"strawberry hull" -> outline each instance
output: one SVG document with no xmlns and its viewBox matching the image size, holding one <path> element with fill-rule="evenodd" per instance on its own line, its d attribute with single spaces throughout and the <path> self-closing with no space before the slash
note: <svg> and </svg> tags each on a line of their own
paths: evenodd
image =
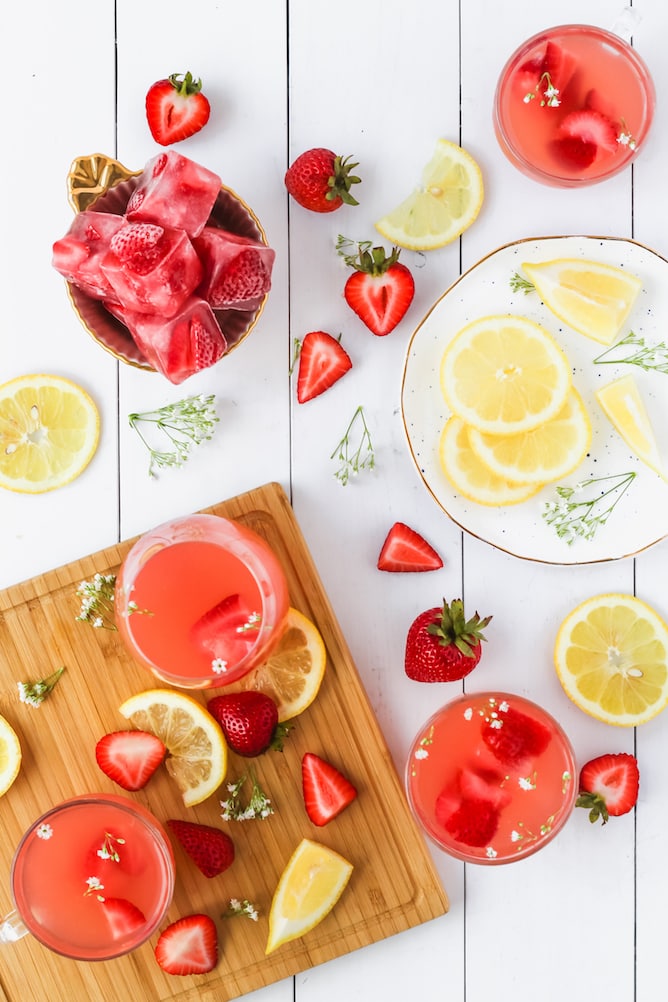
<svg viewBox="0 0 668 1002">
<path fill-rule="evenodd" d="M 203 266 L 203 279 L 198 291 L 215 309 L 225 309 L 256 310 L 271 287 L 271 276 L 275 255 L 274 250 L 257 241 L 230 233 L 222 229 L 208 226 L 194 239 L 193 244 Z"/>
<path fill-rule="evenodd" d="M 157 156 L 148 162 L 127 205 L 126 214 L 128 220 L 134 222 L 155 222 L 167 227 L 184 230 L 191 237 L 197 236 L 205 227 L 221 187 L 220 177 L 197 163 L 171 150 Z"/>
</svg>

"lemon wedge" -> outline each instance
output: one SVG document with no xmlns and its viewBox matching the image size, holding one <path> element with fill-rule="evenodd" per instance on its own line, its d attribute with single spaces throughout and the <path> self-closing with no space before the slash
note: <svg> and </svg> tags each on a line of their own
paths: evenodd
<svg viewBox="0 0 668 1002">
<path fill-rule="evenodd" d="M 21 767 L 22 755 L 20 743 L 17 735 L 6 719 L 0 715 L 0 796 L 4 795 L 9 789 L 17 777 Z"/>
<path fill-rule="evenodd" d="M 421 183 L 400 205 L 375 224 L 379 233 L 394 244 L 415 251 L 435 249 L 451 242 L 475 221 L 482 205 L 484 194 L 482 173 L 476 161 L 462 147 L 440 138 L 430 161 L 423 169 Z"/>
<path fill-rule="evenodd" d="M 538 263 L 522 263 L 522 268 L 533 284 L 546 307 L 559 319 L 575 330 L 603 344 L 610 345 L 616 339 L 631 311 L 642 286 L 641 279 L 623 269 L 603 263 L 585 260 L 564 258 Z"/>
<path fill-rule="evenodd" d="M 556 671 L 566 693 L 581 710 L 610 725 L 635 726 L 649 720 L 665 708 L 668 703 L 668 627 L 652 608 L 634 596 L 621 594 L 602 594 L 581 603 L 566 617 L 557 634 L 554 653 Z"/>
<path fill-rule="evenodd" d="M 220 726 L 202 705 L 189 695 L 171 689 L 151 689 L 136 694 L 121 704 L 120 713 L 138 729 L 153 733 L 162 740 L 168 751 L 166 767 L 182 793 L 184 804 L 189 807 L 200 803 L 216 792 L 224 780 L 227 769 L 227 746 Z"/>
<path fill-rule="evenodd" d="M 583 401 L 575 388 L 571 388 L 565 404 L 556 416 L 528 432 L 508 436 L 488 435 L 471 428 L 469 432 L 470 446 L 481 462 L 499 476 L 511 481 L 526 484 L 543 484 L 567 475 L 583 461 L 591 442 L 591 425 Z"/>
<path fill-rule="evenodd" d="M 467 424 L 489 434 L 506 435 L 529 431 L 555 416 L 563 407 L 571 387 L 570 367 L 565 354 L 544 328 L 525 317 L 510 315 L 492 315 L 475 320 L 460 330 L 451 340 L 442 357 L 440 373 L 442 393 L 451 410 Z"/>
<path fill-rule="evenodd" d="M 668 479 L 660 454 L 647 410 L 635 380 L 631 375 L 626 375 L 597 390 L 596 397 L 607 417 L 630 448 L 639 458 L 664 479 Z"/>
<path fill-rule="evenodd" d="M 79 475 L 89 463 L 97 447 L 100 427 L 99 413 L 91 397 L 79 386 L 67 379 L 51 375 L 38 374 L 19 377 L 0 385 L 0 486 L 21 493 L 43 493 L 65 485 Z"/>
<path fill-rule="evenodd" d="M 336 904 L 348 883 L 354 866 L 336 852 L 321 844 L 305 838 L 300 842 L 281 875 L 272 900 L 269 917 L 269 934 L 266 949 L 267 955 L 283 944 L 300 937 L 320 923 Z"/>
</svg>

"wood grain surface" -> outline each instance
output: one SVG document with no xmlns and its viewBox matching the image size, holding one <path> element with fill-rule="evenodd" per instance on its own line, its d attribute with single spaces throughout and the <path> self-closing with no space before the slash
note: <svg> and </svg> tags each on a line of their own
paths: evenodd
<svg viewBox="0 0 668 1002">
<path fill-rule="evenodd" d="M 236 845 L 236 861 L 226 873 L 208 881 L 176 845 L 177 889 L 164 924 L 192 912 L 204 911 L 217 920 L 221 959 L 213 973 L 191 977 L 173 977 L 163 974 L 152 955 L 156 937 L 128 957 L 101 963 L 77 963 L 51 953 L 30 936 L 0 950 L 0 1000 L 11 1002 L 152 1000 L 177 999 L 181 1002 L 231 999 L 444 914 L 449 906 L 422 836 L 410 814 L 400 780 L 285 493 L 278 484 L 268 484 L 205 510 L 241 521 L 266 539 L 281 561 L 289 583 L 291 604 L 314 621 L 323 635 L 329 662 L 317 701 L 296 720 L 283 753 L 269 753 L 253 761 L 257 776 L 276 809 L 266 821 L 223 823 L 217 794 L 196 808 L 184 809 L 179 793 L 162 768 L 135 797 L 163 821 L 175 817 L 216 825 L 228 831 Z M 48 807 L 72 795 L 119 789 L 96 767 L 94 743 L 107 731 L 128 727 L 117 708 L 129 695 L 159 684 L 125 652 L 115 631 L 96 630 L 78 621 L 77 585 L 98 571 L 115 573 L 133 540 L 126 541 L 0 592 L 0 710 L 19 734 L 23 752 L 22 772 L 0 803 L 0 913 L 10 910 L 9 872 L 14 849 L 24 829 Z M 355 865 L 351 881 L 332 913 L 314 930 L 266 957 L 267 915 L 277 879 L 301 837 L 315 838 L 341 853 Z M 314 827 L 305 814 L 301 792 L 300 758 L 307 749 L 323 755 L 346 773 L 358 788 L 359 797 L 340 817 L 321 830 Z M 55 692 L 37 709 L 19 703 L 17 681 L 42 678 L 62 664 L 66 670 Z M 220 918 L 231 897 L 249 898 L 260 910 L 259 921 Z M 249 764 L 230 753 L 228 780 L 237 779 Z"/>
</svg>

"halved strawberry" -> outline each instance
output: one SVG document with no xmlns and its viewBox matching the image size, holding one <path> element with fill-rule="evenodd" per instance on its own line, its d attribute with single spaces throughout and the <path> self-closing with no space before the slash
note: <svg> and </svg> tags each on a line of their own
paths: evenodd
<svg viewBox="0 0 668 1002">
<path fill-rule="evenodd" d="M 579 139 L 567 137 L 553 140 L 550 147 L 555 157 L 561 164 L 572 168 L 583 169 L 590 166 L 595 161 L 599 148 L 593 143 L 583 141 Z"/>
<path fill-rule="evenodd" d="M 580 774 L 580 792 L 575 805 L 589 810 L 589 820 L 594 824 L 600 817 L 604 825 L 610 816 L 619 816 L 629 812 L 636 805 L 639 788 L 639 771 L 636 758 L 628 753 L 608 753 L 590 760 L 583 767 Z"/>
<path fill-rule="evenodd" d="M 498 830 L 500 815 L 498 808 L 491 801 L 475 798 L 463 798 L 454 810 L 450 810 L 450 801 L 440 795 L 436 802 L 435 812 L 436 820 L 455 840 L 472 847 L 483 847 L 489 844 Z"/>
<path fill-rule="evenodd" d="M 470 767 L 461 768 L 458 778 L 458 786 L 463 799 L 470 800 L 483 800 L 489 802 L 496 808 L 500 810 L 509 804 L 512 796 L 507 786 L 507 777 L 502 771 L 481 767 L 476 768 Z"/>
<path fill-rule="evenodd" d="M 153 84 L 149 89 L 146 96 L 146 116 L 152 136 L 160 145 L 167 146 L 191 136 L 202 129 L 210 117 L 210 103 L 201 91 L 202 85 L 200 79 L 194 79 L 191 72 L 184 74 L 174 74 Z"/>
<path fill-rule="evenodd" d="M 297 398 L 300 403 L 310 400 L 327 390 L 352 367 L 352 361 L 339 341 L 324 331 L 311 331 L 304 336 L 299 352 L 299 365 L 297 385 Z"/>
<path fill-rule="evenodd" d="M 111 937 L 115 939 L 121 939 L 131 935 L 146 925 L 146 919 L 143 913 L 136 905 L 124 898 L 109 897 L 100 903 L 109 925 Z"/>
<path fill-rule="evenodd" d="M 95 753 L 97 764 L 104 773 L 125 790 L 135 791 L 143 788 L 162 762 L 166 753 L 166 748 L 160 739 L 153 734 L 141 730 L 113 732 L 105 735 L 97 742 Z"/>
<path fill-rule="evenodd" d="M 506 709 L 501 705 L 496 716 L 484 722 L 481 733 L 485 743 L 499 761 L 505 765 L 518 766 L 528 759 L 535 758 L 545 751 L 551 740 L 551 733 L 545 725 L 511 706 Z"/>
<path fill-rule="evenodd" d="M 415 288 L 412 275 L 408 268 L 398 261 L 400 250 L 395 246 L 388 256 L 382 246 L 372 247 L 370 240 L 357 244 L 357 254 L 353 256 L 344 252 L 351 242 L 340 236 L 337 243 L 337 249 L 348 265 L 355 269 L 354 274 L 349 277 L 344 288 L 344 296 L 349 306 L 376 336 L 388 335 L 401 321 L 413 300 Z"/>
<path fill-rule="evenodd" d="M 339 815 L 357 796 L 357 790 L 349 780 L 330 763 L 313 753 L 307 751 L 302 760 L 302 783 L 305 808 L 310 820 L 317 826 L 322 827 Z"/>
<path fill-rule="evenodd" d="M 443 566 L 443 561 L 437 552 L 420 534 L 404 523 L 396 522 L 390 529 L 381 549 L 377 564 L 379 570 L 391 572 L 422 572 L 438 569 Z"/>
<path fill-rule="evenodd" d="M 172 975 L 185 975 L 206 973 L 214 969 L 218 961 L 218 941 L 216 925 L 207 914 L 197 913 L 182 918 L 169 925 L 161 934 L 156 945 L 155 952 L 156 959 L 162 970 Z"/>
<path fill-rule="evenodd" d="M 253 625 L 253 612 L 238 593 L 227 596 L 202 615 L 191 629 L 190 638 L 193 643 L 211 654 L 212 658 L 232 667 L 242 660 L 257 642 L 259 625 Z"/>
<path fill-rule="evenodd" d="M 191 858 L 203 874 L 208 878 L 214 877 L 225 871 L 234 861 L 235 852 L 234 843 L 228 834 L 217 828 L 193 822 L 175 819 L 169 819 L 166 824 L 184 850 Z"/>
<path fill-rule="evenodd" d="M 618 148 L 618 133 L 614 122 L 604 114 L 592 108 L 583 108 L 571 112 L 562 120 L 555 138 L 558 149 L 578 163 L 582 163 L 592 155 L 592 147 L 597 151 L 615 152 Z"/>
</svg>

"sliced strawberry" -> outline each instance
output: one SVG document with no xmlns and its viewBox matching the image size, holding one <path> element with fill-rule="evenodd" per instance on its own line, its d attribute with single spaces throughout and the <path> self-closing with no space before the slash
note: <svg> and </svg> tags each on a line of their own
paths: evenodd
<svg viewBox="0 0 668 1002">
<path fill-rule="evenodd" d="M 618 147 L 616 126 L 612 120 L 598 111 L 592 109 L 583 108 L 569 113 L 562 121 L 558 130 L 557 139 L 572 139 L 584 144 L 591 144 L 610 153 L 616 151 Z"/>
<path fill-rule="evenodd" d="M 503 772 L 481 767 L 477 768 L 467 767 L 461 769 L 458 779 L 458 785 L 463 799 L 483 800 L 490 803 L 500 811 L 511 801 L 511 794 L 506 785 L 507 779 Z"/>
<path fill-rule="evenodd" d="M 235 853 L 234 844 L 228 834 L 217 828 L 197 823 L 181 820 L 169 819 L 167 825 L 185 851 L 191 858 L 203 874 L 208 878 L 214 877 L 227 870 L 234 860 Z"/>
<path fill-rule="evenodd" d="M 499 708 L 498 715 L 484 722 L 482 729 L 482 738 L 487 746 L 501 763 L 511 766 L 518 766 L 530 759 L 536 758 L 546 750 L 551 740 L 550 730 L 542 723 L 512 707 L 505 709 Z"/>
<path fill-rule="evenodd" d="M 307 751 L 302 760 L 302 783 L 305 808 L 310 820 L 317 826 L 322 827 L 339 815 L 357 796 L 357 790 L 349 780 L 330 763 L 313 753 Z"/>
<path fill-rule="evenodd" d="M 587 142 L 574 138 L 555 139 L 551 144 L 551 149 L 558 162 L 570 168 L 581 169 L 588 167 L 595 161 L 599 148 L 593 143 Z"/>
<path fill-rule="evenodd" d="M 300 404 L 310 400 L 327 390 L 352 367 L 352 361 L 340 342 L 324 331 L 313 331 L 306 334 L 302 341 L 299 356 L 299 367 L 297 385 L 297 398 Z"/>
<path fill-rule="evenodd" d="M 211 699 L 206 707 L 220 725 L 230 748 L 238 754 L 247 757 L 252 757 L 262 754 L 273 745 L 279 750 L 285 733 L 285 728 L 279 728 L 277 704 L 267 694 L 253 690 L 236 693 L 224 693 Z"/>
<path fill-rule="evenodd" d="M 394 330 L 406 313 L 414 297 L 414 281 L 410 270 L 398 261 L 400 251 L 395 246 L 388 256 L 382 247 L 372 247 L 370 241 L 359 243 L 357 255 L 350 255 L 344 252 L 350 242 L 339 236 L 337 248 L 347 264 L 355 269 L 354 274 L 349 277 L 344 288 L 344 296 L 349 306 L 375 335 L 384 336 Z"/>
<path fill-rule="evenodd" d="M 191 72 L 184 74 L 174 74 L 153 84 L 147 92 L 145 105 L 148 124 L 153 137 L 160 145 L 167 146 L 191 136 L 202 129 L 210 117 L 210 103 L 201 91 L 201 81 L 193 78 Z"/>
<path fill-rule="evenodd" d="M 441 568 L 443 564 L 441 557 L 421 535 L 404 523 L 396 522 L 390 529 L 381 549 L 377 564 L 379 570 L 391 572 L 420 572 L 429 571 Z"/>
<path fill-rule="evenodd" d="M 135 791 L 143 788 L 165 758 L 166 748 L 160 739 L 153 734 L 141 730 L 113 732 L 105 735 L 98 741 L 95 751 L 97 764 L 104 773 L 125 790 Z"/>
<path fill-rule="evenodd" d="M 629 812 L 636 805 L 639 788 L 639 771 L 636 758 L 629 753 L 603 754 L 583 765 L 580 776 L 580 793 L 575 805 L 589 810 L 589 820 L 594 824 L 600 817 L 604 825 L 610 816 L 619 816 Z"/>
<path fill-rule="evenodd" d="M 142 911 L 130 901 L 124 898 L 109 897 L 100 903 L 109 925 L 112 939 L 122 939 L 131 935 L 146 925 L 146 919 Z"/>
<path fill-rule="evenodd" d="M 226 597 L 202 615 L 191 629 L 190 638 L 193 644 L 209 652 L 212 658 L 221 662 L 221 675 L 224 676 L 225 668 L 235 666 L 246 656 L 257 642 L 259 623 L 254 624 L 254 613 L 243 601 L 238 593 Z"/>
<path fill-rule="evenodd" d="M 500 817 L 499 810 L 490 801 L 473 798 L 464 798 L 452 813 L 445 813 L 443 809 L 443 801 L 437 802 L 436 817 L 445 829 L 455 840 L 472 847 L 483 847 L 489 844 L 498 830 Z"/>
<path fill-rule="evenodd" d="M 214 921 L 207 915 L 199 913 L 189 915 L 174 922 L 161 933 L 155 949 L 156 960 L 163 971 L 172 975 L 186 975 L 206 973 L 214 969 L 218 961 L 218 942 L 217 931 Z"/>
</svg>

